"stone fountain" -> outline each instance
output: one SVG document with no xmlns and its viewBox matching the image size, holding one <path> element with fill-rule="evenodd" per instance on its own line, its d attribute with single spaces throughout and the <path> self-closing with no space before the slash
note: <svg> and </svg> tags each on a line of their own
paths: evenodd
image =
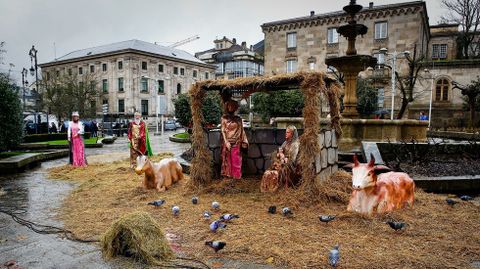
<svg viewBox="0 0 480 269">
<path fill-rule="evenodd" d="M 357 4 L 355 0 L 351 0 L 349 5 L 345 6 L 343 9 L 349 16 L 348 24 L 338 28 L 337 32 L 348 39 L 348 48 L 346 52 L 346 56 L 325 59 L 328 66 L 332 66 L 344 74 L 345 81 L 344 109 L 342 116 L 346 118 L 358 118 L 356 90 L 357 80 L 358 73 L 369 67 L 375 67 L 377 61 L 376 58 L 369 55 L 358 55 L 355 46 L 356 39 L 358 35 L 365 35 L 369 29 L 365 25 L 356 23 L 355 15 L 362 10 L 362 6 Z"/>
<path fill-rule="evenodd" d="M 343 130 L 343 134 L 339 142 L 339 149 L 343 152 L 361 149 L 362 142 L 368 143 L 368 141 L 382 142 L 389 141 L 393 142 L 402 141 L 410 141 L 413 139 L 420 142 L 426 140 L 428 122 L 410 119 L 393 120 L 375 119 L 360 119 L 357 109 L 357 100 L 356 89 L 358 74 L 369 67 L 375 67 L 377 59 L 369 55 L 358 55 L 355 46 L 357 36 L 362 36 L 367 34 L 368 29 L 365 25 L 356 23 L 355 15 L 362 10 L 362 6 L 357 4 L 355 0 L 351 0 L 349 4 L 342 9 L 348 14 L 348 24 L 342 26 L 338 28 L 337 32 L 348 39 L 348 48 L 345 56 L 325 59 L 326 65 L 335 67 L 338 71 L 343 73 L 345 82 L 344 91 L 344 110 L 342 113 L 341 125 Z M 281 118 L 277 117 L 276 121 L 278 128 L 285 128 L 292 123 L 298 127 L 303 127 L 303 118 Z M 322 128 L 329 126 L 329 119 L 321 119 Z"/>
</svg>

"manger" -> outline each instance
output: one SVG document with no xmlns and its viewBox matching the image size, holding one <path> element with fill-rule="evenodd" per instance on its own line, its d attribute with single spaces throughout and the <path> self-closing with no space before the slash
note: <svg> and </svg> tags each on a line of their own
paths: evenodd
<svg viewBox="0 0 480 269">
<path fill-rule="evenodd" d="M 220 134 L 210 135 L 204 127 L 204 121 L 201 111 L 203 98 L 207 91 L 218 91 L 224 103 L 233 100 L 243 99 L 256 92 L 268 92 L 282 90 L 291 90 L 298 89 L 303 93 L 305 102 L 302 113 L 304 118 L 303 133 L 300 137 L 300 143 L 298 157 L 298 163 L 301 168 L 301 177 L 298 184 L 304 189 L 313 191 L 317 182 L 327 177 L 337 169 L 337 150 L 336 141 L 341 135 L 339 99 L 341 86 L 335 79 L 321 72 L 298 72 L 300 73 L 278 75 L 267 77 L 260 77 L 240 78 L 232 80 L 213 80 L 198 82 L 192 86 L 190 91 L 192 118 L 193 123 L 192 146 L 194 154 L 191 164 L 190 174 L 193 187 L 197 188 L 208 185 L 218 172 L 218 158 L 213 157 L 218 154 Z M 248 135 L 254 138 L 250 142 L 249 153 L 247 157 L 247 162 L 254 166 L 260 157 L 264 158 L 273 151 L 272 145 L 278 144 L 273 138 L 271 142 L 255 139 L 252 129 Z M 330 107 L 331 123 L 331 130 L 320 130 L 321 98 L 322 93 L 326 98 Z M 261 149 L 264 151 L 259 156 L 252 151 Z M 266 159 L 261 161 L 261 166 L 265 167 Z M 258 132 L 274 132 L 270 130 L 261 130 Z M 257 175 L 264 168 L 256 171 Z M 269 147 L 261 144 L 271 144 Z"/>
</svg>

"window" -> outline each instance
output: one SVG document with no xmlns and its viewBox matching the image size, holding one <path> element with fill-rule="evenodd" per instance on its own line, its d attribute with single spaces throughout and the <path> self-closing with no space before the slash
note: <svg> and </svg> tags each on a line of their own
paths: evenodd
<svg viewBox="0 0 480 269">
<path fill-rule="evenodd" d="M 288 33 L 287 36 L 287 48 L 289 49 L 293 49 L 297 47 L 296 33 L 295 32 L 293 33 Z"/>
<path fill-rule="evenodd" d="M 194 78 L 197 78 L 198 74 L 197 75 L 197 70 L 193 70 L 192 75 Z"/>
<path fill-rule="evenodd" d="M 90 65 L 90 73 L 94 73 L 95 71 L 95 66 L 94 65 Z"/>
<path fill-rule="evenodd" d="M 374 38 L 377 39 L 383 39 L 387 38 L 388 34 L 388 26 L 387 22 L 376 22 L 375 25 L 375 29 Z"/>
<path fill-rule="evenodd" d="M 123 69 L 123 61 L 119 61 L 118 64 L 118 69 L 121 70 Z"/>
<path fill-rule="evenodd" d="M 90 84 L 90 89 L 92 92 L 95 91 L 96 86 L 96 82 L 95 81 L 91 81 Z"/>
<path fill-rule="evenodd" d="M 439 79 L 436 83 L 436 91 L 435 100 L 438 101 L 448 101 L 448 93 L 450 86 L 450 84 L 448 80 L 446 79 Z"/>
<path fill-rule="evenodd" d="M 46 72 L 46 79 L 47 81 L 50 80 L 50 72 Z"/>
<path fill-rule="evenodd" d="M 296 71 L 297 69 L 297 60 L 288 60 L 286 63 L 286 69 L 287 73 L 292 73 Z"/>
<path fill-rule="evenodd" d="M 81 75 L 83 74 L 83 67 L 79 67 L 78 70 L 78 74 Z"/>
<path fill-rule="evenodd" d="M 72 74 L 72 69 L 70 68 L 69 67 L 68 71 L 67 71 L 69 76 L 73 75 Z"/>
<path fill-rule="evenodd" d="M 385 54 L 383 53 L 374 53 L 373 55 L 377 60 L 377 64 L 379 65 L 381 65 L 385 64 Z"/>
<path fill-rule="evenodd" d="M 209 77 L 209 73 L 207 72 L 205 72 L 205 79 L 207 79 L 208 81 Z"/>
<path fill-rule="evenodd" d="M 124 99 L 119 99 L 118 102 L 118 112 L 120 113 L 124 113 L 125 111 L 125 103 Z"/>
<path fill-rule="evenodd" d="M 60 71 L 58 70 L 56 70 L 56 77 L 58 78 L 60 75 Z"/>
<path fill-rule="evenodd" d="M 147 70 L 147 62 L 146 61 L 143 61 L 141 62 L 142 70 Z"/>
<path fill-rule="evenodd" d="M 376 91 L 378 91 L 377 96 L 377 106 L 378 108 L 382 108 L 384 107 L 385 93 L 384 88 L 380 88 Z"/>
<path fill-rule="evenodd" d="M 309 64 L 309 68 L 310 70 L 314 70 L 315 68 L 315 62 L 310 62 Z"/>
<path fill-rule="evenodd" d="M 158 94 L 163 94 L 164 92 L 164 81 L 162 80 L 158 80 Z"/>
<path fill-rule="evenodd" d="M 181 94 L 181 91 L 182 87 L 180 83 L 178 83 L 177 86 L 177 94 Z"/>
<path fill-rule="evenodd" d="M 142 78 L 141 81 L 141 91 L 144 92 L 148 92 L 148 79 L 146 78 Z"/>
<path fill-rule="evenodd" d="M 107 104 L 108 106 L 108 99 L 103 99 L 102 102 L 102 104 Z"/>
<path fill-rule="evenodd" d="M 163 64 L 159 64 L 158 67 L 158 72 L 163 73 L 164 71 L 164 65 Z"/>
<path fill-rule="evenodd" d="M 102 71 L 105 72 L 107 71 L 107 65 L 108 64 L 104 63 L 102 65 Z"/>
<path fill-rule="evenodd" d="M 446 59 L 447 57 L 447 44 L 433 44 L 432 47 L 432 59 Z"/>
<path fill-rule="evenodd" d="M 173 72 L 175 75 L 178 75 L 178 67 L 174 67 Z"/>
<path fill-rule="evenodd" d="M 144 116 L 148 116 L 148 100 L 141 100 L 141 114 Z"/>
<path fill-rule="evenodd" d="M 102 89 L 103 93 L 108 93 L 108 81 L 107 79 L 103 79 L 102 82 Z"/>
<path fill-rule="evenodd" d="M 118 91 L 123 92 L 124 90 L 124 78 L 122 77 L 120 78 L 118 78 Z"/>
<path fill-rule="evenodd" d="M 180 68 L 180 75 L 184 76 L 185 74 L 185 69 L 184 68 Z"/>
<path fill-rule="evenodd" d="M 337 32 L 337 28 L 329 28 L 327 31 L 327 43 L 330 44 L 338 44 L 338 38 L 339 36 Z"/>
</svg>

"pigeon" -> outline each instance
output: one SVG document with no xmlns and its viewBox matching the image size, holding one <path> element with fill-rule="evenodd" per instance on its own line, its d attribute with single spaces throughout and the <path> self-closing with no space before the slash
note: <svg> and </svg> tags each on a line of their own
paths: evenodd
<svg viewBox="0 0 480 269">
<path fill-rule="evenodd" d="M 173 206 L 172 209 L 172 213 L 176 216 L 179 214 L 180 210 L 179 206 Z"/>
<path fill-rule="evenodd" d="M 287 207 L 286 207 L 282 209 L 282 214 L 287 217 L 289 217 L 293 215 L 292 211 Z"/>
<path fill-rule="evenodd" d="M 220 204 L 216 201 L 212 202 L 212 208 L 216 210 L 218 210 L 220 208 Z"/>
<path fill-rule="evenodd" d="M 212 232 L 216 232 L 219 228 L 224 228 L 222 229 L 226 228 L 227 225 L 223 223 L 222 223 L 218 220 L 215 221 L 210 224 L 210 229 Z"/>
<path fill-rule="evenodd" d="M 270 206 L 268 209 L 268 213 L 273 214 L 277 213 L 276 212 L 276 208 L 277 210 L 276 206 Z"/>
<path fill-rule="evenodd" d="M 204 211 L 203 216 L 205 219 L 210 219 L 211 217 L 211 213 L 208 211 Z"/>
<path fill-rule="evenodd" d="M 396 231 L 403 229 L 405 226 L 406 228 L 406 223 L 402 222 L 392 221 L 388 221 L 385 223 L 389 224 L 390 227 Z"/>
<path fill-rule="evenodd" d="M 461 198 L 460 199 L 464 201 L 468 201 L 473 199 L 474 198 L 468 195 L 463 195 L 459 197 Z"/>
<path fill-rule="evenodd" d="M 458 203 L 458 202 L 451 198 L 447 198 L 446 201 L 448 205 L 452 206 L 457 203 Z"/>
<path fill-rule="evenodd" d="M 329 262 L 332 267 L 332 268 L 336 268 L 338 264 L 340 259 L 340 255 L 339 246 L 337 245 L 335 245 L 332 250 L 331 249 L 328 257 L 329 261 Z"/>
<path fill-rule="evenodd" d="M 198 205 L 198 198 L 194 196 L 193 198 L 192 196 L 192 204 L 196 205 L 197 203 Z"/>
<path fill-rule="evenodd" d="M 329 223 L 329 222 L 334 220 L 336 216 L 332 215 L 320 215 L 319 218 L 320 221 L 325 223 Z"/>
<path fill-rule="evenodd" d="M 165 202 L 165 200 L 163 199 L 159 200 L 158 200 L 151 202 L 149 202 L 148 205 L 152 205 L 156 207 L 163 205 Z"/>
<path fill-rule="evenodd" d="M 220 217 L 220 221 L 228 222 L 229 221 L 234 219 L 239 218 L 239 215 L 231 214 L 225 214 Z"/>
<path fill-rule="evenodd" d="M 224 248 L 226 245 L 226 243 L 225 242 L 217 241 L 207 241 L 206 240 L 205 245 L 209 246 L 214 249 L 215 253 L 216 253 L 220 250 Z"/>
</svg>

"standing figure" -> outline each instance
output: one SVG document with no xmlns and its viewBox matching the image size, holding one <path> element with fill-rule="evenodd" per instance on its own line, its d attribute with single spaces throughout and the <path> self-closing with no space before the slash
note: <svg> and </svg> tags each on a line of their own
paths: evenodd
<svg viewBox="0 0 480 269">
<path fill-rule="evenodd" d="M 428 116 L 422 111 L 420 113 L 419 120 L 427 121 L 428 120 Z"/>
<path fill-rule="evenodd" d="M 79 112 L 72 112 L 72 121 L 69 122 L 67 131 L 67 135 L 70 147 L 70 159 L 69 163 L 75 167 L 86 166 L 87 164 L 84 151 L 85 151 L 84 146 L 82 135 L 84 134 L 84 127 L 83 123 L 79 119 Z"/>
<path fill-rule="evenodd" d="M 243 126 L 242 118 L 236 115 L 235 112 L 239 107 L 238 103 L 232 99 L 225 102 L 225 113 L 222 117 L 221 122 L 221 131 L 223 140 L 222 149 L 222 158 L 221 175 L 226 179 L 232 178 L 237 179 L 241 178 L 242 155 L 240 148 L 248 149 L 248 141 Z"/>
<path fill-rule="evenodd" d="M 276 153 L 272 153 L 272 167 L 265 171 L 261 181 L 261 192 L 274 192 L 282 185 L 287 186 L 296 184 L 300 175 L 299 167 L 297 163 L 297 158 L 300 144 L 299 142 L 297 128 L 292 125 L 287 127 L 285 136 L 286 140 L 278 150 Z"/>
<path fill-rule="evenodd" d="M 131 168 L 134 168 L 136 164 L 136 160 L 139 155 L 145 155 L 152 156 L 152 152 L 150 146 L 148 134 L 148 129 L 145 123 L 141 118 L 141 114 L 138 112 L 134 112 L 134 121 L 130 122 L 128 126 L 128 137 L 130 145 L 130 158 Z"/>
</svg>

